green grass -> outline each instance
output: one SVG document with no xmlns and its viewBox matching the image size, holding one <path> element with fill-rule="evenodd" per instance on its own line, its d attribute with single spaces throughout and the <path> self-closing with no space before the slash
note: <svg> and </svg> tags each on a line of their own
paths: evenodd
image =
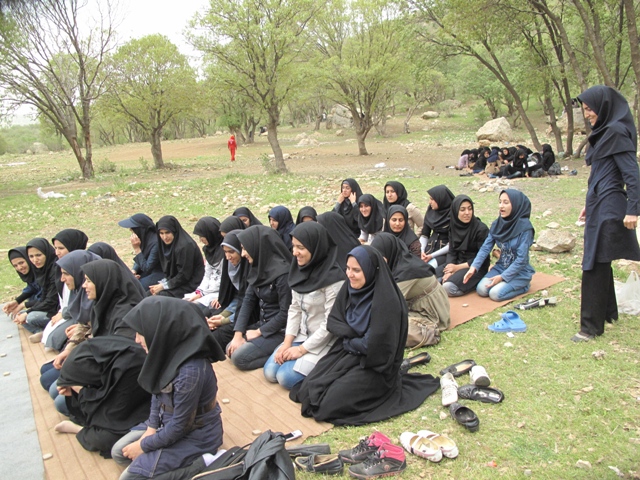
<svg viewBox="0 0 640 480">
<path fill-rule="evenodd" d="M 470 357 L 487 369 L 495 386 L 505 392 L 505 402 L 496 406 L 466 401 L 480 417 L 480 432 L 468 433 L 449 418 L 441 419 L 440 392 L 427 399 L 418 410 L 375 425 L 335 428 L 308 442 L 329 442 L 335 451 L 356 445 L 358 438 L 378 428 L 396 441 L 403 431 L 425 429 L 447 434 L 459 444 L 460 456 L 455 460 L 446 459 L 437 465 L 409 455 L 405 479 L 467 479 L 520 478 L 530 469 L 532 478 L 559 479 L 618 479 L 609 466 L 615 466 L 628 476 L 630 471 L 639 472 L 640 446 L 630 440 L 640 438 L 640 331 L 637 317 L 624 315 L 597 340 L 576 345 L 568 340 L 578 330 L 582 232 L 574 223 L 584 202 L 586 175 L 582 168 L 579 176 L 514 182 L 533 202 L 533 223 L 539 233 L 552 220 L 578 236 L 576 249 L 568 254 L 530 253 L 535 270 L 567 278 L 548 290 L 560 300 L 558 306 L 526 311 L 521 315 L 530 330 L 511 339 L 486 329 L 509 305 L 443 334 L 441 344 L 428 348 L 433 360 L 415 371 L 437 375 L 441 368 Z M 444 182 L 456 193 L 468 193 L 475 201 L 477 215 L 489 224 L 496 216 L 498 194 L 474 191 L 474 179 L 462 178 L 440 168 L 433 171 L 414 168 L 404 171 L 371 169 L 373 163 L 392 160 L 348 157 L 340 169 L 323 171 L 321 157 L 314 172 L 280 176 L 264 175 L 258 154 L 266 150 L 264 144 L 244 150 L 243 171 L 232 171 L 227 158 L 217 154 L 172 160 L 175 168 L 162 172 L 144 171 L 139 161 L 119 164 L 115 172 L 101 172 L 94 181 L 79 182 L 77 167 L 68 155 L 16 157 L 15 161 L 28 161 L 26 166 L 0 170 L 0 218 L 3 228 L 0 247 L 5 250 L 40 235 L 49 238 L 65 227 L 81 227 L 93 241 L 104 240 L 114 245 L 129 262 L 128 232 L 117 226 L 117 221 L 141 210 L 155 219 L 164 214 L 175 214 L 189 231 L 201 215 L 224 218 L 240 205 L 247 205 L 265 222 L 267 209 L 276 204 L 289 205 L 295 217 L 298 208 L 312 204 L 320 213 L 332 207 L 341 178 L 355 176 L 365 191 L 380 192 L 386 180 L 397 179 L 406 185 L 411 200 L 421 208 L 426 208 L 428 188 Z M 398 143 L 418 142 L 428 133 L 427 144 L 450 143 L 454 152 L 470 144 L 474 130 L 456 117 L 442 119 L 445 126 L 435 131 L 369 139 L 372 148 L 376 141 Z M 0 283 L 5 300 L 22 288 L 8 261 L 0 262 Z M 64 192 L 69 198 L 41 200 L 34 193 L 37 185 Z M 632 267 L 614 264 L 616 279 L 625 281 Z M 284 130 L 285 144 L 291 149 L 297 130 Z M 575 466 L 578 460 L 590 461 L 592 468 L 586 471 Z M 591 355 L 596 350 L 605 350 L 606 357 L 598 362 Z M 456 161 L 452 153 L 440 160 L 442 166 Z M 325 133 L 320 141 L 345 142 Z M 96 152 L 96 157 L 116 161 L 106 152 Z M 298 474 L 298 479 L 315 478 L 309 474 Z M 495 460 L 497 467 L 486 466 Z"/>
</svg>

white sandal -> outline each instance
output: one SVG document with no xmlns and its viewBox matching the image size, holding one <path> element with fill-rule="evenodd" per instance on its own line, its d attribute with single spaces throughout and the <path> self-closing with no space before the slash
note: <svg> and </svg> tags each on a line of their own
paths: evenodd
<svg viewBox="0 0 640 480">
<path fill-rule="evenodd" d="M 445 457 L 452 459 L 457 457 L 459 453 L 458 447 L 454 441 L 450 438 L 444 435 L 437 434 L 428 430 L 421 430 L 417 432 L 417 435 L 425 438 L 430 440 L 438 446 Z"/>
<path fill-rule="evenodd" d="M 430 439 L 411 432 L 403 432 L 400 437 L 400 441 L 407 452 L 414 454 L 435 463 L 440 462 L 442 459 L 443 453 L 440 447 L 435 442 Z"/>
<path fill-rule="evenodd" d="M 485 368 L 481 366 L 477 365 L 471 368 L 470 377 L 471 383 L 477 386 L 483 387 L 487 387 L 492 383 Z"/>
</svg>

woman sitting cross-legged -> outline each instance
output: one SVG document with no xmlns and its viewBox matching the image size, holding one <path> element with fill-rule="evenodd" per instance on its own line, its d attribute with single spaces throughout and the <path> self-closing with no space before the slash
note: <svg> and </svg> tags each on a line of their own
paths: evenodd
<svg viewBox="0 0 640 480">
<path fill-rule="evenodd" d="M 432 267 L 426 264 L 417 257 L 409 252 L 405 245 L 396 237 L 388 233 L 383 233 L 375 238 L 371 246 L 378 250 L 384 257 L 400 290 L 407 302 L 410 314 L 414 312 L 436 324 L 441 332 L 446 330 L 450 323 L 450 305 L 446 292 L 437 280 Z"/>
<path fill-rule="evenodd" d="M 475 289 L 478 283 L 488 271 L 490 263 L 488 256 L 479 269 L 467 282 L 463 284 L 463 279 L 469 268 L 471 263 L 482 246 L 489 232 L 488 228 L 474 213 L 474 205 L 471 199 L 465 195 L 458 195 L 452 202 L 450 217 L 449 248 L 446 258 L 446 263 L 438 267 L 437 272 L 442 279 L 442 284 L 449 297 L 461 296 Z"/>
<path fill-rule="evenodd" d="M 529 249 L 533 242 L 534 229 L 529 219 L 531 212 L 531 204 L 528 198 L 522 192 L 512 189 L 507 189 L 500 193 L 499 218 L 492 223 L 488 235 L 468 271 L 464 276 L 463 283 L 468 283 L 487 260 L 495 244 L 500 248 L 500 259 L 478 284 L 476 289 L 479 296 L 488 297 L 495 301 L 507 300 L 527 292 L 530 287 L 530 283 L 535 271 L 529 262 Z"/>
<path fill-rule="evenodd" d="M 235 321 L 233 338 L 226 348 L 227 353 L 235 366 L 242 370 L 252 370 L 262 367 L 278 345 L 283 341 L 289 307 L 291 303 L 291 289 L 288 284 L 288 277 L 292 256 L 276 231 L 266 226 L 252 226 L 236 234 L 242 245 L 242 255 L 251 265 L 247 279 L 249 285 L 244 297 L 242 307 Z M 252 324 L 254 308 L 259 308 L 259 320 Z"/>
<path fill-rule="evenodd" d="M 264 376 L 270 381 L 289 389 L 303 380 L 328 351 L 335 339 L 326 329 L 327 318 L 337 295 L 346 277 L 343 271 L 337 262 L 337 247 L 323 226 L 315 222 L 303 222 L 292 231 L 293 254 L 295 258 L 291 265 L 289 276 L 289 285 L 293 291 L 291 304 L 288 311 L 287 325 L 284 343 L 279 346 L 269 358 L 264 367 Z"/>
<path fill-rule="evenodd" d="M 327 321 L 327 330 L 337 337 L 335 343 L 301 384 L 294 386 L 289 398 L 301 404 L 302 415 L 338 425 L 361 425 L 387 419 L 414 409 L 421 405 L 425 399 L 439 388 L 439 381 L 430 375 L 400 374 L 408 328 L 408 312 L 406 303 L 382 255 L 371 246 L 358 246 L 351 251 L 347 261 L 347 281 L 341 288 Z"/>
</svg>

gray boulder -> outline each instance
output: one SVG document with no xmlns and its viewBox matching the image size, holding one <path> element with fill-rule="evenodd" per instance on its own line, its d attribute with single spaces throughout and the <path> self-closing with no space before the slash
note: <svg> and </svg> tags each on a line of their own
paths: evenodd
<svg viewBox="0 0 640 480">
<path fill-rule="evenodd" d="M 553 229 L 554 230 L 544 230 L 540 233 L 536 242 L 534 250 L 545 251 L 551 253 L 560 253 L 572 251 L 576 243 L 576 236 L 571 233 L 566 231 Z"/>
<path fill-rule="evenodd" d="M 430 119 L 434 119 L 439 118 L 440 115 L 439 112 L 435 111 L 425 111 L 421 116 L 422 119 L 426 120 Z"/>
<path fill-rule="evenodd" d="M 511 127 L 505 117 L 502 117 L 489 121 L 482 126 L 476 133 L 477 140 L 480 142 L 484 141 L 495 142 L 512 141 L 513 135 Z"/>
</svg>

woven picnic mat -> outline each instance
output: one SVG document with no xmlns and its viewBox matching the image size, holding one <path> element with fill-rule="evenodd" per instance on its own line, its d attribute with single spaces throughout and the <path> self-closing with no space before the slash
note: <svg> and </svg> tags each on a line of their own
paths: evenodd
<svg viewBox="0 0 640 480">
<path fill-rule="evenodd" d="M 521 298 L 547 288 L 566 279 L 562 277 L 555 276 L 542 273 L 535 273 L 532 279 L 530 290 L 525 294 L 506 301 L 498 302 L 494 301 L 487 297 L 481 297 L 475 292 L 459 297 L 450 298 L 451 323 L 448 330 L 450 330 L 472 319 L 495 310 L 511 302 L 516 302 Z M 496 317 L 496 321 L 500 319 Z"/>
<path fill-rule="evenodd" d="M 248 444 L 256 438 L 257 431 L 271 430 L 285 433 L 300 429 L 304 436 L 290 443 L 300 443 L 310 436 L 318 435 L 333 427 L 328 423 L 322 423 L 300 416 L 300 405 L 289 400 L 287 391 L 278 385 L 267 382 L 261 369 L 249 372 L 240 372 L 228 360 L 214 364 L 219 386 L 218 399 L 221 405 L 224 430 L 224 448 Z M 112 460 L 103 458 L 96 452 L 86 452 L 72 434 L 60 434 L 54 431 L 54 425 L 67 418 L 57 412 L 50 397 L 40 384 L 40 366 L 55 356 L 45 352 L 42 344 L 33 344 L 28 341 L 29 332 L 21 328 L 21 343 L 29 384 L 36 426 L 43 455 L 52 454 L 51 458 L 44 461 L 46 479 L 54 480 L 103 480 L 117 480 L 123 469 Z"/>
</svg>

